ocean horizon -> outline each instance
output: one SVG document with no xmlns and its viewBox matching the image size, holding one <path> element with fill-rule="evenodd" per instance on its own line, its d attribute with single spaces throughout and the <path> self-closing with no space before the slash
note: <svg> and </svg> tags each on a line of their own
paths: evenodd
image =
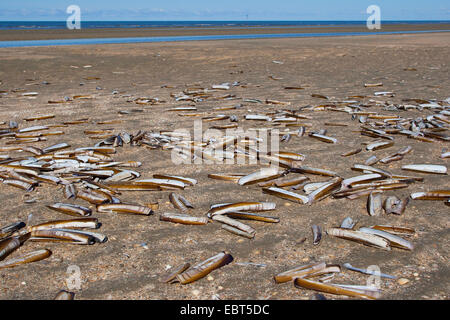
<svg viewBox="0 0 450 320">
<path fill-rule="evenodd" d="M 85 21 L 81 20 L 81 29 L 123 28 L 189 28 L 220 27 L 269 28 L 277 27 L 282 28 L 297 27 L 306 27 L 313 26 L 317 27 L 342 26 L 352 26 L 365 25 L 367 21 L 359 20 L 350 21 L 340 20 L 308 20 L 300 21 L 278 20 L 257 20 L 253 21 L 249 20 L 232 20 L 214 21 L 200 20 L 196 21 L 192 20 L 186 21 Z M 0 30 L 21 30 L 66 29 L 66 20 L 63 21 L 0 21 Z M 403 24 L 435 24 L 450 23 L 450 20 L 382 20 L 381 23 L 386 25 Z"/>
</svg>

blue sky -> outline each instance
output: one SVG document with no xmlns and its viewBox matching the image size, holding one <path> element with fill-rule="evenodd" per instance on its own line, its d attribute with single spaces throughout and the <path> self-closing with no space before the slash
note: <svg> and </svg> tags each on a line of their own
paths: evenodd
<svg viewBox="0 0 450 320">
<path fill-rule="evenodd" d="M 1 0 L 0 5 L 0 20 L 46 20 L 65 21 L 68 16 L 65 9 L 70 5 L 75 4 L 81 7 L 82 20 L 242 20 L 246 20 L 246 14 L 249 20 L 366 20 L 368 16 L 365 9 L 370 5 L 380 5 L 382 20 L 450 20 L 450 0 L 368 0 L 226 0 L 128 0 L 124 1 L 92 0 Z"/>
</svg>

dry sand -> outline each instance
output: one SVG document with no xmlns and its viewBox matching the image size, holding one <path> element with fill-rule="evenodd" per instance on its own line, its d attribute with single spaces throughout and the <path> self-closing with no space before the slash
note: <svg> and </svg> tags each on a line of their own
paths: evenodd
<svg viewBox="0 0 450 320">
<path fill-rule="evenodd" d="M 264 194 L 257 186 L 244 187 L 228 182 L 208 179 L 207 174 L 217 172 L 253 172 L 259 166 L 215 165 L 171 165 L 170 152 L 127 146 L 118 149 L 115 160 L 139 160 L 144 164 L 138 170 L 145 179 L 158 172 L 196 178 L 200 183 L 181 192 L 195 205 L 194 215 L 204 215 L 211 204 L 249 200 L 272 201 L 278 205 L 273 214 L 281 218 L 279 224 L 250 223 L 257 231 L 255 239 L 249 240 L 223 231 L 215 222 L 205 226 L 187 226 L 158 221 L 158 212 L 175 211 L 168 201 L 168 192 L 124 192 L 120 197 L 123 201 L 140 203 L 159 202 L 160 208 L 152 217 L 118 216 L 94 213 L 103 225 L 99 231 L 110 237 L 108 242 L 87 247 L 45 243 L 27 243 L 10 257 L 43 247 L 53 250 L 53 255 L 44 261 L 1 271 L 0 299 L 52 299 L 60 289 L 66 289 L 67 269 L 72 264 L 81 268 L 81 290 L 75 290 L 77 299 L 211 299 L 214 294 L 223 299 L 310 299 L 314 291 L 296 289 L 291 283 L 277 285 L 273 281 L 274 275 L 297 265 L 315 261 L 341 264 L 347 262 L 359 267 L 378 265 L 382 272 L 408 279 L 409 283 L 402 286 L 391 280 L 382 280 L 383 299 L 449 299 L 449 232 L 448 207 L 441 201 L 412 201 L 402 216 L 369 217 L 365 208 L 366 199 L 348 200 L 327 199 L 311 206 L 298 205 Z M 82 118 L 94 121 L 121 119 L 121 123 L 97 126 L 90 123 L 63 128 L 65 135 L 52 137 L 35 145 L 41 147 L 60 142 L 70 143 L 74 147 L 90 146 L 99 141 L 89 139 L 82 131 L 99 127 L 134 133 L 138 130 L 162 130 L 193 127 L 193 119 L 165 111 L 169 107 L 187 104 L 174 101 L 169 94 L 180 92 L 190 84 L 203 86 L 238 81 L 246 85 L 226 91 L 242 98 L 273 99 L 292 102 L 290 108 L 325 103 L 320 99 L 311 98 L 313 92 L 341 99 L 353 95 L 371 95 L 376 91 L 387 90 L 396 92 L 396 98 L 378 98 L 398 103 L 405 98 L 444 99 L 450 96 L 449 82 L 450 33 L 437 34 L 295 39 L 222 41 L 174 43 L 50 47 L 0 49 L 0 89 L 9 92 L 0 98 L 0 121 L 17 120 L 21 127 L 29 126 L 21 119 L 33 115 L 54 113 L 57 117 L 36 124 L 51 124 Z M 310 130 L 326 128 L 339 142 L 333 146 L 305 136 L 280 145 L 282 150 L 299 152 L 306 155 L 305 165 L 334 170 L 346 178 L 356 174 L 349 169 L 355 163 L 362 163 L 372 154 L 367 151 L 346 159 L 338 155 L 373 139 L 358 134 L 359 123 L 344 112 L 305 112 L 312 118 Z M 336 226 L 348 215 L 361 225 L 387 224 L 412 227 L 417 231 L 412 241 L 416 248 L 411 252 L 395 249 L 389 252 L 326 236 L 318 247 L 312 245 L 311 225 Z M 63 192 L 57 188 L 45 184 L 29 195 L 41 198 L 34 204 L 24 204 L 24 191 L 4 185 L 0 186 L 0 225 L 26 220 L 29 213 L 33 212 L 33 223 L 68 217 L 46 209 L 45 205 L 63 200 Z M 236 262 L 250 262 L 266 264 L 264 268 L 231 264 L 211 273 L 212 279 L 205 278 L 186 286 L 161 283 L 158 278 L 167 272 L 166 267 L 199 262 L 224 250 L 230 251 Z M 402 174 L 401 165 L 416 163 L 448 164 L 448 160 L 439 158 L 442 149 L 449 146 L 445 142 L 427 143 L 396 135 L 394 147 L 374 152 L 378 156 L 387 155 L 409 144 L 414 150 L 401 161 L 379 167 Z M 207 101 L 197 103 L 197 109 L 206 115 L 221 113 L 237 115 L 243 128 L 268 125 L 243 120 L 244 114 L 269 112 L 283 107 L 245 103 L 241 110 L 214 112 L 212 107 L 237 104 L 243 101 Z M 393 195 L 404 197 L 413 192 L 432 189 L 450 189 L 449 176 L 423 174 L 425 181 L 403 189 L 385 192 L 384 196 Z M 143 106 L 127 102 L 126 94 L 136 97 L 156 97 L 167 102 L 159 105 Z M 365 284 L 368 277 L 345 270 L 334 282 Z M 53 105 L 46 102 L 78 94 L 93 95 L 93 99 Z M 429 115 L 431 111 L 384 111 L 377 107 L 378 112 L 414 118 Z M 328 127 L 323 124 L 330 121 L 345 122 L 349 127 Z M 143 113 L 119 115 L 118 110 L 144 109 Z M 364 88 L 364 83 L 383 82 L 383 88 Z M 24 91 L 38 91 L 36 99 L 22 97 Z M 283 90 L 288 85 L 305 85 L 305 90 Z M 270 79 L 270 75 L 284 79 L 278 81 Z M 314 181 L 327 180 L 311 176 Z M 96 76 L 100 80 L 85 80 Z M 22 92 L 10 92 L 21 87 Z M 404 71 L 413 67 L 418 71 Z M 328 298 L 346 299 L 329 295 Z"/>
</svg>

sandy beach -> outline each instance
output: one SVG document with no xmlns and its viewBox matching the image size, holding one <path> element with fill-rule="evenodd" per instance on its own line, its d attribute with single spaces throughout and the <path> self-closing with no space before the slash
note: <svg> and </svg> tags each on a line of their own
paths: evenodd
<svg viewBox="0 0 450 320">
<path fill-rule="evenodd" d="M 292 283 L 276 284 L 273 279 L 275 275 L 299 265 L 323 261 L 329 264 L 349 263 L 360 268 L 376 265 L 384 273 L 409 280 L 403 286 L 396 280 L 382 279 L 382 299 L 449 299 L 449 207 L 442 201 L 411 200 L 403 215 L 368 216 L 365 196 L 354 200 L 327 198 L 310 206 L 293 203 L 264 193 L 257 185 L 241 186 L 233 182 L 209 179 L 208 173 L 253 173 L 261 165 L 200 164 L 173 165 L 170 151 L 139 146 L 123 145 L 112 156 L 115 161 L 141 161 L 143 166 L 134 169 L 144 178 L 151 178 L 153 174 L 167 174 L 195 178 L 199 183 L 180 191 L 196 208 L 189 211 L 194 216 L 204 216 L 212 204 L 242 201 L 275 201 L 277 208 L 269 214 L 280 218 L 279 224 L 245 221 L 257 231 L 252 240 L 226 232 L 216 222 L 203 226 L 180 225 L 159 220 L 159 213 L 176 211 L 169 201 L 170 191 L 135 192 L 123 191 L 119 197 L 123 202 L 143 204 L 158 202 L 159 208 L 149 217 L 92 212 L 103 225 L 97 231 L 109 236 L 106 243 L 87 246 L 40 242 L 28 242 L 9 257 L 42 248 L 50 249 L 53 253 L 48 259 L 1 271 L 0 299 L 53 299 L 59 290 L 67 289 L 68 267 L 75 264 L 81 271 L 81 290 L 73 290 L 76 299 L 252 299 L 297 300 L 314 298 L 314 291 L 296 288 Z M 73 148 L 92 146 L 103 139 L 90 139 L 84 130 L 109 129 L 116 134 L 123 132 L 134 134 L 139 130 L 164 131 L 185 128 L 192 131 L 195 119 L 220 114 L 237 116 L 239 126 L 245 129 L 260 127 L 273 128 L 273 124 L 245 120 L 246 114 L 266 114 L 279 110 L 298 110 L 302 107 L 328 105 L 357 98 L 362 104 L 373 105 L 363 110 L 409 119 L 424 118 L 435 113 L 431 109 L 383 110 L 382 104 L 396 105 L 417 104 L 403 99 L 446 100 L 449 96 L 450 33 L 423 34 L 256 40 L 242 40 L 19 48 L 0 48 L 0 123 L 14 120 L 23 128 L 36 125 L 61 124 L 66 121 L 88 118 L 88 122 L 54 129 L 65 133 L 30 145 L 40 148 L 66 141 Z M 360 135 L 361 123 L 347 113 L 318 108 L 301 110 L 307 133 L 326 128 L 327 135 L 337 139 L 337 144 L 328 144 L 305 135 L 280 144 L 280 150 L 305 154 L 303 165 L 335 171 L 344 178 L 359 175 L 350 168 L 374 155 L 381 159 L 409 145 L 413 150 L 400 161 L 374 166 L 399 174 L 424 177 L 424 181 L 411 184 L 406 188 L 384 191 L 383 198 L 394 195 L 402 199 L 414 192 L 450 188 L 448 175 L 414 173 L 402 170 L 401 165 L 425 163 L 449 166 L 449 160 L 440 158 L 444 148 L 449 149 L 448 141 L 425 142 L 394 134 L 394 146 L 373 152 L 365 151 L 346 158 L 342 154 L 377 139 Z M 31 224 L 71 217 L 50 210 L 45 206 L 56 202 L 67 202 L 90 206 L 83 199 L 65 200 L 61 186 L 42 184 L 30 193 L 0 183 L 0 226 L 27 219 L 33 213 Z M 387 251 L 324 235 L 319 246 L 312 245 L 311 224 L 321 225 L 322 229 L 338 226 L 346 216 L 358 221 L 358 226 L 389 225 L 414 228 L 416 232 L 409 239 L 414 246 L 412 251 L 397 249 Z M 126 36 L 197 35 L 212 31 L 184 30 L 111 30 L 50 31 L 0 31 L 0 40 L 118 37 Z M 222 251 L 229 251 L 235 259 L 232 263 L 212 272 L 209 277 L 187 285 L 162 283 L 159 278 L 187 261 L 194 265 Z M 227 90 L 213 92 L 211 98 L 195 102 L 176 101 L 173 96 L 189 88 L 211 88 L 214 84 L 238 83 Z M 333 283 L 366 284 L 367 276 L 350 270 L 336 276 Z M 198 117 L 180 116 L 188 112 L 168 112 L 169 108 L 195 105 Z M 292 29 L 281 32 L 331 32 L 329 28 Z M 25 122 L 25 117 L 54 114 L 53 119 Z M 203 122 L 203 131 L 214 125 L 231 124 L 229 120 Z M 0 154 L 18 158 L 32 156 L 26 152 L 11 151 Z M 424 25 L 414 30 L 449 29 L 448 25 Z M 156 104 L 136 104 L 136 98 L 158 98 Z M 78 95 L 90 97 L 59 103 L 49 103 Z M 382 31 L 411 29 L 407 26 L 384 26 Z M 218 111 L 213 108 L 242 104 L 242 108 Z M 376 91 L 392 91 L 396 96 L 373 96 Z M 307 175 L 313 182 L 326 181 L 328 177 Z M 268 29 L 249 29 L 244 32 L 268 33 Z M 324 294 L 328 299 L 349 299 L 343 296 Z M 290 103 L 285 105 L 269 104 L 266 99 Z M 234 100 L 214 99 L 230 93 Z M 244 99 L 258 99 L 264 103 L 246 103 Z M 22 96 L 26 92 L 38 92 L 35 97 Z M 302 87 L 302 90 L 285 90 L 287 86 Z M 382 87 L 364 87 L 368 84 L 382 83 Z M 221 29 L 212 32 L 228 34 L 231 30 Z M 344 27 L 338 30 L 357 31 L 355 27 Z M 327 96 L 328 100 L 312 97 L 313 94 Z M 1 138 L 0 147 L 6 146 L 7 138 Z M 348 126 L 330 126 L 330 121 Z M 106 124 L 96 124 L 101 121 L 113 121 Z M 25 203 L 33 197 L 37 202 Z"/>
</svg>

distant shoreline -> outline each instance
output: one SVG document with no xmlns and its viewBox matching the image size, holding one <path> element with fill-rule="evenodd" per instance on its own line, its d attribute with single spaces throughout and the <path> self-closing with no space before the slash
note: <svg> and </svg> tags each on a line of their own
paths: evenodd
<svg viewBox="0 0 450 320">
<path fill-rule="evenodd" d="M 329 34 L 336 33 L 387 32 L 398 32 L 450 30 L 450 22 L 448 23 L 436 23 L 414 24 L 410 23 L 400 24 L 382 24 L 381 30 L 368 30 L 365 25 L 313 26 L 293 26 L 286 29 L 286 26 L 268 27 L 239 27 L 235 26 L 221 27 L 197 27 L 193 28 L 183 27 L 168 27 L 138 28 L 100 28 L 75 30 L 61 29 L 28 29 L 0 30 L 0 41 L 52 40 L 75 39 L 123 38 L 139 38 L 162 37 L 169 37 L 176 36 L 180 37 L 201 36 L 228 35 L 239 35 L 286 34 L 314 34 L 325 33 Z"/>
</svg>

